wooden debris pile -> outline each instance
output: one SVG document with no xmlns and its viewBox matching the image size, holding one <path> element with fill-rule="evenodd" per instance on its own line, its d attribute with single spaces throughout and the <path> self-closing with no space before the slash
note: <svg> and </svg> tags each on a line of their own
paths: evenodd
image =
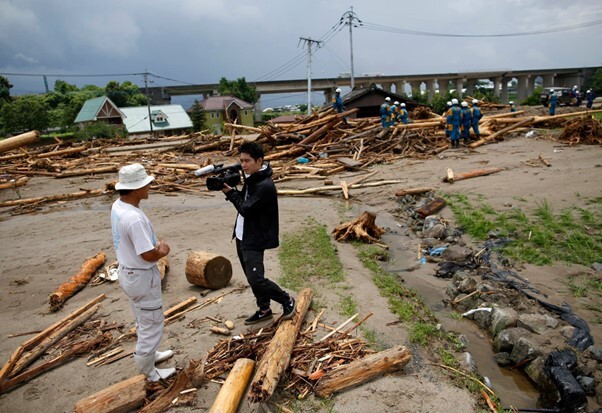
<svg viewBox="0 0 602 413">
<path fill-rule="evenodd" d="M 290 360 L 289 373 L 280 384 L 281 388 L 293 392 L 302 399 L 312 392 L 316 382 L 327 373 L 340 366 L 344 365 L 373 353 L 365 341 L 350 334 L 360 323 L 345 331 L 318 323 L 323 311 L 306 330 L 300 333 L 295 343 Z M 237 359 L 244 358 L 255 360 L 260 360 L 275 334 L 277 325 L 273 324 L 268 327 L 252 331 L 234 338 L 221 340 L 208 354 L 205 369 L 205 373 L 208 379 L 216 379 L 231 370 Z M 315 339 L 317 326 L 331 329 L 334 333 L 325 339 Z"/>
<path fill-rule="evenodd" d="M 107 297 L 103 294 L 64 318 L 55 323 L 21 345 L 16 349 L 0 371 L 0 394 L 26 382 L 74 358 L 110 344 L 112 340 L 111 334 L 98 329 L 100 321 L 89 323 L 88 320 L 99 310 L 100 302 Z M 50 355 L 50 359 L 32 367 L 33 363 L 46 354 Z"/>
<path fill-rule="evenodd" d="M 568 143 L 570 145 L 575 145 L 580 143 L 589 145 L 602 144 L 602 122 L 590 116 L 581 116 L 577 118 L 569 120 L 566 124 L 562 133 L 557 140 Z"/>
</svg>

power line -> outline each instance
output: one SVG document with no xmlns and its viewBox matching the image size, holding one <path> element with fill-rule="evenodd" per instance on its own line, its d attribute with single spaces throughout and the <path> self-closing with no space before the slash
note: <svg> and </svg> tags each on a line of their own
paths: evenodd
<svg viewBox="0 0 602 413">
<path fill-rule="evenodd" d="M 305 54 L 306 53 L 302 52 L 297 55 L 282 65 L 268 73 L 256 79 L 255 81 L 267 81 L 276 79 L 281 76 L 287 73 L 291 70 L 296 67 L 300 64 L 305 61 Z M 340 31 L 345 25 L 339 21 L 327 30 L 318 40 L 325 44 L 332 40 Z"/>
<path fill-rule="evenodd" d="M 0 75 L 13 76 L 21 76 L 34 77 L 36 76 L 41 77 L 45 76 L 52 77 L 112 77 L 133 76 L 144 75 L 144 73 L 138 73 L 116 74 L 48 74 L 40 73 L 36 74 L 30 73 L 16 73 L 0 72 Z"/>
<path fill-rule="evenodd" d="M 577 24 L 552 28 L 510 33 L 488 34 L 464 34 L 442 33 L 423 31 L 392 27 L 368 22 L 359 23 L 359 28 L 363 28 L 369 30 L 379 31 L 397 34 L 415 35 L 422 36 L 445 37 L 474 38 L 516 37 L 553 33 L 580 29 L 594 26 L 602 24 L 602 19 L 592 21 L 579 23 Z"/>
</svg>

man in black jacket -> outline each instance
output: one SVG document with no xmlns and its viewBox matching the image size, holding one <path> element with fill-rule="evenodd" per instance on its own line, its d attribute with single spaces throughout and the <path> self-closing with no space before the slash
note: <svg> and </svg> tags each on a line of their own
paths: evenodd
<svg viewBox="0 0 602 413">
<path fill-rule="evenodd" d="M 264 276 L 264 250 L 279 247 L 279 227 L 277 192 L 271 176 L 272 170 L 268 163 L 263 164 L 264 154 L 263 149 L 257 144 L 253 142 L 245 142 L 239 147 L 241 167 L 244 173 L 244 182 L 241 192 L 224 183 L 222 191 L 238 211 L 233 236 L 236 240 L 237 253 L 244 273 L 255 296 L 259 310 L 250 317 L 245 320 L 245 324 L 253 324 L 273 317 L 270 306 L 271 299 L 283 305 L 283 319 L 291 319 L 295 312 L 295 300 L 275 283 Z"/>
</svg>

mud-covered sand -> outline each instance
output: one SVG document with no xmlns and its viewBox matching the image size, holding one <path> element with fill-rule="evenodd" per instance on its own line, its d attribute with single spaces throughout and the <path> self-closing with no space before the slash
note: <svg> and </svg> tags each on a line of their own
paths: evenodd
<svg viewBox="0 0 602 413">
<path fill-rule="evenodd" d="M 445 192 L 479 195 L 496 209 L 502 210 L 520 202 L 520 208 L 528 208 L 544 198 L 556 211 L 602 195 L 602 148 L 590 146 L 569 147 L 542 139 L 515 137 L 496 144 L 482 146 L 475 150 L 449 150 L 430 160 L 405 159 L 391 164 L 371 167 L 380 179 L 403 179 L 404 183 L 367 189 L 352 190 L 349 202 L 339 194 L 305 197 L 280 197 L 281 235 L 298 230 L 311 217 L 331 230 L 342 221 L 354 219 L 363 210 L 376 212 L 378 224 L 389 229 L 382 242 L 396 246 L 398 253 L 390 267 L 407 268 L 416 265 L 417 238 L 401 230 L 393 214 L 398 205 L 394 192 L 405 187 L 434 186 Z M 100 294 L 108 295 L 99 313 L 104 320 L 132 326 L 133 321 L 127 299 L 116 282 L 87 287 L 70 299 L 60 312 L 48 312 L 48 295 L 77 271 L 83 260 L 102 250 L 108 255 L 107 263 L 114 262 L 109 215 L 114 195 L 43 206 L 39 212 L 14 216 L 0 210 L 0 321 L 0 362 L 4 363 L 16 348 L 30 336 L 7 338 L 11 334 L 43 329 Z M 164 294 L 164 307 L 169 307 L 193 296 L 202 300 L 246 284 L 230 237 L 235 211 L 220 193 L 162 195 L 151 192 L 150 199 L 141 202 L 158 235 L 171 245 L 170 269 Z M 401 324 L 387 325 L 397 320 L 372 282 L 370 273 L 360 263 L 352 245 L 336 243 L 349 288 L 344 294 L 354 296 L 360 314 L 375 313 L 364 325 L 374 331 L 382 348 L 404 343 L 412 349 L 415 358 L 402 371 L 382 377 L 334 397 L 334 412 L 476 412 L 476 402 L 471 394 L 454 386 L 441 369 L 432 365 L 429 353 L 409 343 L 408 333 Z M 126 358 L 107 366 L 87 367 L 85 358 L 80 358 L 59 367 L 0 397 L 0 412 L 71 412 L 75 402 L 98 390 L 137 374 L 132 358 Z M 243 319 L 256 309 L 252 293 L 247 289 L 243 292 L 228 295 L 220 302 L 189 313 L 184 320 L 166 326 L 162 348 L 174 348 L 175 356 L 164 365 L 184 367 L 190 359 L 197 359 L 223 337 L 209 333 L 209 323 L 199 323 L 197 328 L 190 327 L 191 322 L 209 316 L 234 320 L 236 333 L 245 333 Z M 596 343 L 602 339 L 597 314 L 589 310 L 584 301 L 574 299 L 568 291 L 566 277 L 573 272 L 592 272 L 590 268 L 561 265 L 550 267 L 523 266 L 520 273 L 558 302 L 568 301 L 579 315 L 589 322 Z M 227 288 L 199 298 L 199 288 L 189 285 L 184 274 L 187 253 L 195 250 L 209 251 L 226 257 L 232 261 L 234 273 L 231 283 Z M 19 192 L 25 197 L 74 192 L 82 188 L 101 188 L 114 175 L 105 175 L 91 180 L 82 178 L 68 179 L 34 178 Z M 432 293 L 425 301 L 436 305 L 445 288 L 443 282 L 433 277 L 434 264 L 428 264 L 402 276 L 408 285 Z M 326 306 L 325 322 L 337 324 L 346 319 L 340 313 L 340 295 L 335 288 L 315 291 L 320 304 Z M 459 172 L 488 167 L 505 167 L 502 173 L 448 184 L 440 182 L 448 166 Z M 210 383 L 199 390 L 196 407 L 177 407 L 171 411 L 204 411 L 209 408 L 219 389 L 219 384 Z M 266 253 L 267 274 L 275 280 L 279 277 L 278 249 Z M 540 153 L 552 163 L 551 167 L 527 165 L 526 160 L 537 158 Z M 278 188 L 300 188 L 320 185 L 320 183 L 288 181 Z M 1 200 L 16 198 L 10 189 L 0 192 Z M 518 397 L 519 402 L 535 406 L 535 401 Z M 441 214 L 451 221 L 452 213 L 447 207 Z M 244 401 L 240 412 L 250 411 Z M 133 348 L 134 342 L 126 342 L 126 349 Z"/>
</svg>

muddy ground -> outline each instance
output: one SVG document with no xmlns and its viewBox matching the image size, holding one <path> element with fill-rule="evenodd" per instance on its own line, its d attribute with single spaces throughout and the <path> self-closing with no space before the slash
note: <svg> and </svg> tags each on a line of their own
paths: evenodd
<svg viewBox="0 0 602 413">
<path fill-rule="evenodd" d="M 399 189 L 431 185 L 446 193 L 461 193 L 481 198 L 498 210 L 510 208 L 520 200 L 520 208 L 527 209 L 545 198 L 556 211 L 602 195 L 602 148 L 591 146 L 568 147 L 546 139 L 518 136 L 472 150 L 448 150 L 429 160 L 404 159 L 388 165 L 376 165 L 369 169 L 379 172 L 373 179 L 402 179 L 403 183 L 366 189 L 351 189 L 351 200 L 345 201 L 341 194 L 280 198 L 281 234 L 297 231 L 311 218 L 331 229 L 341 222 L 351 220 L 365 210 L 377 213 L 377 224 L 387 229 L 382 241 L 391 247 L 391 261 L 385 264 L 389 270 L 416 268 L 401 275 L 407 285 L 418 290 L 440 318 L 444 327 L 466 335 L 482 374 L 489 377 L 504 406 L 537 407 L 537 394 L 528 381 L 518 374 L 500 370 L 493 361 L 489 338 L 469 321 L 451 319 L 442 301 L 447 282 L 434 277 L 435 263 L 416 266 L 418 238 L 398 218 L 399 201 L 393 194 Z M 84 259 L 103 250 L 111 263 L 115 258 L 111 238 L 109 211 L 114 195 L 45 206 L 37 213 L 13 216 L 0 210 L 0 241 L 2 248 L 0 259 L 0 361 L 5 362 L 15 349 L 30 336 L 7 337 L 12 334 L 42 330 L 103 292 L 109 298 L 102 303 L 100 316 L 107 321 L 134 325 L 128 303 L 118 283 L 84 287 L 58 314 L 48 312 L 48 295 L 78 269 Z M 347 286 L 344 294 L 353 296 L 361 313 L 374 312 L 364 326 L 375 331 L 379 345 L 389 347 L 400 343 L 408 345 L 414 353 L 413 361 L 401 372 L 385 376 L 334 397 L 334 412 L 479 412 L 473 395 L 454 386 L 441 368 L 433 367 L 429 353 L 409 343 L 408 333 L 401 324 L 389 324 L 397 320 L 372 282 L 370 273 L 360 263 L 353 245 L 336 243 L 336 248 L 344 268 Z M 142 205 L 159 236 L 171 244 L 170 269 L 164 295 L 165 308 L 194 296 L 204 300 L 225 291 L 212 292 L 204 298 L 199 296 L 199 288 L 189 285 L 183 272 L 189 251 L 204 250 L 225 256 L 233 262 L 233 278 L 226 290 L 246 285 L 230 237 L 235 211 L 220 193 L 160 195 L 152 194 Z M 75 402 L 96 391 L 137 374 L 132 358 L 126 358 L 107 366 L 86 368 L 86 359 L 76 359 L 0 397 L 0 411 L 13 412 L 50 411 L 71 412 Z M 226 296 L 220 303 L 189 313 L 184 320 L 166 326 L 163 340 L 163 348 L 172 347 L 176 354 L 166 365 L 184 367 L 189 359 L 197 359 L 222 338 L 209 332 L 210 322 L 193 323 L 208 316 L 234 320 L 236 326 L 233 333 L 246 332 L 243 320 L 256 309 L 249 289 Z M 586 300 L 574 299 L 567 286 L 567 277 L 572 274 L 593 274 L 593 270 L 582 266 L 558 264 L 545 267 L 523 266 L 518 270 L 555 303 L 569 302 L 577 313 L 589 323 L 596 343 L 601 343 L 600 315 L 588 309 Z M 104 175 L 93 179 L 75 178 L 66 181 L 42 177 L 32 179 L 19 193 L 24 197 L 74 192 L 81 188 L 101 188 L 114 175 Z M 318 304 L 326 306 L 325 321 L 334 325 L 346 319 L 340 313 L 340 289 L 325 288 L 316 290 Z M 502 173 L 448 184 L 440 182 L 448 166 L 459 172 L 485 167 L 505 167 Z M 197 393 L 196 407 L 177 407 L 171 411 L 206 411 L 219 391 L 219 384 L 209 383 Z M 277 249 L 265 254 L 268 276 L 278 280 L 279 268 Z M 301 188 L 315 186 L 321 183 L 287 181 L 278 188 Z M 540 153 L 552 163 L 551 167 L 528 165 L 526 161 L 537 158 Z M 311 400 L 297 408 L 317 412 L 322 404 Z M 10 189 L 0 193 L 1 200 L 16 198 Z M 453 216 L 448 207 L 439 213 L 453 223 Z M 351 173 L 334 178 L 351 180 Z M 240 412 L 250 411 L 244 402 Z"/>
</svg>

